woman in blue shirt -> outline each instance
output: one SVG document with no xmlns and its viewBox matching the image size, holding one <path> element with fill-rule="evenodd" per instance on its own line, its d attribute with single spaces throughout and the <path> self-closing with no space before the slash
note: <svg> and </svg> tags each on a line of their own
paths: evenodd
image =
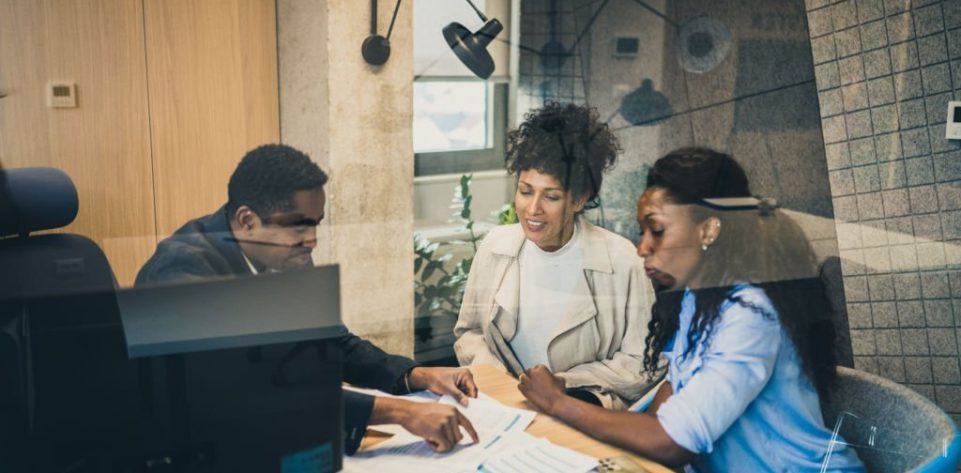
<svg viewBox="0 0 961 473">
<path fill-rule="evenodd" d="M 520 378 L 520 390 L 538 408 L 599 439 L 669 465 L 688 465 L 688 471 L 820 471 L 832 433 L 823 424 L 819 398 L 827 396 L 835 375 L 834 331 L 827 302 L 817 278 L 817 260 L 798 225 L 782 211 L 752 198 L 744 171 L 730 156 L 701 148 L 680 149 L 657 161 L 647 177 L 647 189 L 638 202 L 638 220 L 642 233 L 637 253 L 644 259 L 646 274 L 660 287 L 646 339 L 645 368 L 653 374 L 662 355 L 668 363 L 668 375 L 646 412 L 612 412 L 564 396 L 563 385 L 543 365 L 528 370 Z M 831 471 L 861 471 L 865 470 L 853 450 L 836 444 L 827 469 Z"/>
</svg>

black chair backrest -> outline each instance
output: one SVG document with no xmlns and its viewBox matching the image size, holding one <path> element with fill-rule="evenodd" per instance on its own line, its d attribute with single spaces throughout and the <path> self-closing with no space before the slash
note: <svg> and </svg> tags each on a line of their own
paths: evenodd
<svg viewBox="0 0 961 473">
<path fill-rule="evenodd" d="M 33 234 L 40 231 L 60 228 L 72 222 L 78 212 L 78 199 L 73 183 L 64 172 L 50 168 L 22 168 L 0 171 L 0 327 L 0 471 L 33 470 L 35 466 L 23 467 L 32 445 L 41 443 L 37 439 L 59 439 L 83 443 L 84 432 L 97 424 L 97 410 L 89 407 L 110 408 L 117 398 L 106 393 L 110 388 L 110 380 L 97 378 L 93 365 L 126 348 L 120 331 L 103 329 L 120 325 L 115 292 L 115 280 L 107 259 L 96 243 L 83 236 L 68 234 Z"/>
</svg>

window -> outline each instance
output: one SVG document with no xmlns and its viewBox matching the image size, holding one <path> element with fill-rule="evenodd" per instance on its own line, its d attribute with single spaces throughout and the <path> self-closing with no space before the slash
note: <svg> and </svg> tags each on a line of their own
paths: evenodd
<svg viewBox="0 0 961 473">
<path fill-rule="evenodd" d="M 477 171 L 503 169 L 504 141 L 507 126 L 509 63 L 507 45 L 496 42 L 489 48 L 495 60 L 495 78 L 485 81 L 476 78 L 457 58 L 443 40 L 441 30 L 450 22 L 457 21 L 473 31 L 484 24 L 464 0 L 418 0 L 414 5 L 414 74 L 413 135 L 415 158 L 415 176 L 467 173 Z M 509 24 L 504 12 L 510 12 L 509 3 L 504 0 L 473 0 L 476 6 L 490 15 L 496 14 Z M 500 33 L 506 38 L 509 32 Z"/>
<path fill-rule="evenodd" d="M 469 150 L 489 148 L 488 85 L 481 81 L 461 82 L 421 81 L 414 84 L 414 122 L 413 137 L 415 153 Z"/>
<path fill-rule="evenodd" d="M 505 83 L 492 83 L 479 81 L 417 81 L 414 85 L 414 130 L 415 176 L 462 173 L 500 169 L 504 167 L 504 153 L 507 122 L 507 97 L 509 85 Z"/>
</svg>

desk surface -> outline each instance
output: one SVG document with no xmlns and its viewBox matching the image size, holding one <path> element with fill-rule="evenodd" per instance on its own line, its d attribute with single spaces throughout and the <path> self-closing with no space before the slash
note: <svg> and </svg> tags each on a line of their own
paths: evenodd
<svg viewBox="0 0 961 473">
<path fill-rule="evenodd" d="M 532 435 L 545 438 L 554 443 L 597 458 L 604 458 L 625 455 L 629 457 L 652 473 L 674 473 L 670 469 L 651 461 L 626 452 L 615 447 L 605 444 L 586 435 L 549 416 L 539 413 L 526 431 Z M 508 406 L 531 410 L 534 409 L 517 389 L 517 380 L 489 365 L 470 366 L 479 390 Z M 382 441 L 383 436 L 368 434 L 363 443 L 364 447 Z"/>
</svg>

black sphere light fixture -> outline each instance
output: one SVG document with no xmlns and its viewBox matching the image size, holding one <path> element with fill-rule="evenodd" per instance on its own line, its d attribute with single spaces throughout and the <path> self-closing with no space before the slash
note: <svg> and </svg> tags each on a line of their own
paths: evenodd
<svg viewBox="0 0 961 473">
<path fill-rule="evenodd" d="M 401 2 L 401 0 L 397 0 L 388 31 L 387 36 L 382 36 L 377 33 L 377 6 L 378 0 L 371 0 L 370 34 L 364 41 L 362 45 L 362 56 L 367 63 L 374 66 L 380 66 L 386 63 L 390 56 L 390 44 L 389 39 L 391 35 Z"/>
</svg>

